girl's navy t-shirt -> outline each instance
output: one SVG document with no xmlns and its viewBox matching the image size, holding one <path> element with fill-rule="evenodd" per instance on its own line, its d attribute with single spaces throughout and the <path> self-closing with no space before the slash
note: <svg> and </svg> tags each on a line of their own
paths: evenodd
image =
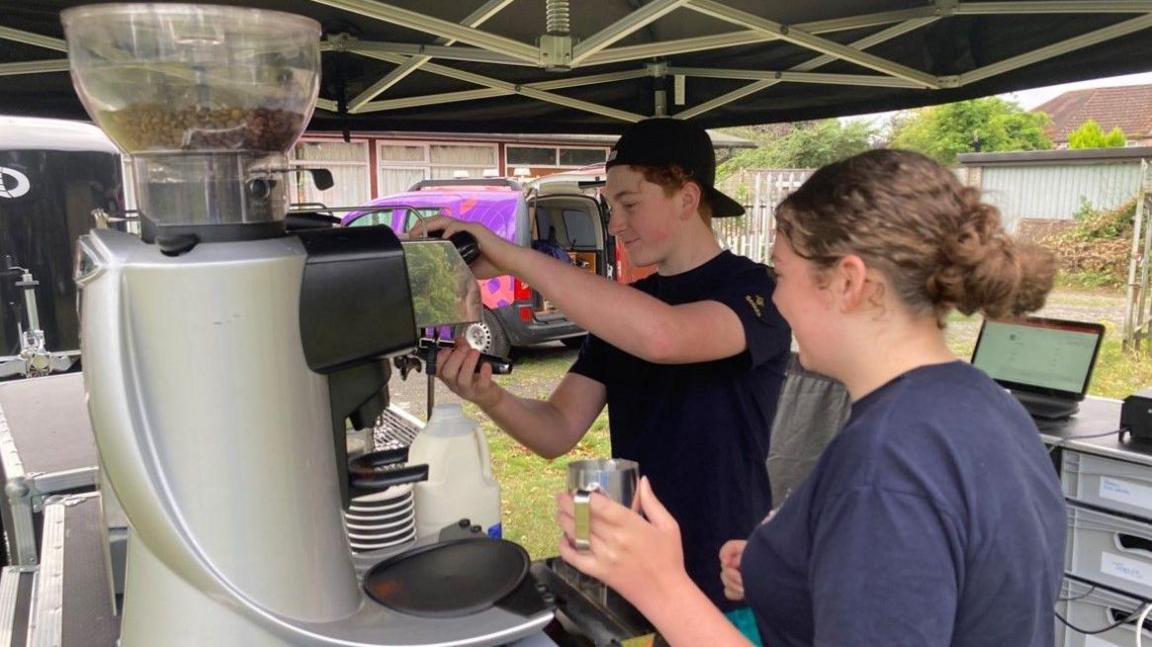
<svg viewBox="0 0 1152 647">
<path fill-rule="evenodd" d="M 806 645 L 853 646 L 1049 647 L 1054 642 L 1053 608 L 1062 579 L 1065 536 L 1065 504 L 1053 464 L 1042 445 L 1036 426 L 1017 401 L 978 369 L 959 361 L 922 367 L 906 373 L 854 403 L 850 421 L 827 448 L 809 478 L 784 503 L 772 519 L 752 532 L 741 565 L 747 599 L 756 614 L 765 643 L 777 647 Z"/>
</svg>

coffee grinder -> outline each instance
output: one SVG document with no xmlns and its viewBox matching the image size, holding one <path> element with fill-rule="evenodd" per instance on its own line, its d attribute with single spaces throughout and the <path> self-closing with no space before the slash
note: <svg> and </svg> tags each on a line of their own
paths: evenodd
<svg viewBox="0 0 1152 647">
<path fill-rule="evenodd" d="M 386 470 L 349 477 L 344 449 L 346 419 L 362 427 L 387 405 L 388 358 L 416 350 L 416 323 L 402 245 L 387 228 L 327 229 L 287 234 L 284 225 L 289 170 L 285 155 L 307 125 L 318 94 L 320 27 L 312 20 L 283 13 L 233 7 L 166 4 L 109 4 L 75 8 L 62 12 L 74 84 L 90 116 L 132 160 L 143 236 L 97 229 L 79 240 L 77 262 L 86 389 L 102 467 L 131 524 L 122 623 L 121 645 L 284 647 L 288 645 L 497 645 L 535 634 L 553 617 L 546 604 L 497 604 L 458 615 L 432 617 L 402 612 L 370 600 L 362 588 L 340 512 L 357 489 L 380 488 L 407 477 Z"/>
</svg>

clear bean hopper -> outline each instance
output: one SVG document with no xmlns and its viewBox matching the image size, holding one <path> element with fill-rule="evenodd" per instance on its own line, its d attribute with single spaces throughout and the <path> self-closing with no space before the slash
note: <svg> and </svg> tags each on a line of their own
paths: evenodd
<svg viewBox="0 0 1152 647">
<path fill-rule="evenodd" d="M 287 167 L 285 155 L 302 133 L 313 112 L 319 85 L 319 26 L 314 20 L 284 13 L 229 7 L 182 5 L 123 4 L 80 7 L 63 12 L 74 85 L 90 116 L 123 151 L 131 156 L 140 209 L 146 220 L 146 240 L 174 226 L 218 226 L 283 221 L 287 208 L 285 185 L 281 174 Z"/>
</svg>

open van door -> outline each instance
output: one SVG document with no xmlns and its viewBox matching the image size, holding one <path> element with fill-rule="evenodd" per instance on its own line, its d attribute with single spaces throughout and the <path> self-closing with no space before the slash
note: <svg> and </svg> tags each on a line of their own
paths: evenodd
<svg viewBox="0 0 1152 647">
<path fill-rule="evenodd" d="M 608 226 L 610 213 L 605 197 L 599 192 L 606 182 L 606 167 L 602 164 L 596 164 L 571 171 L 545 176 L 532 181 L 529 185 L 530 189 L 541 195 L 580 195 L 587 196 L 595 202 L 601 225 L 603 241 L 603 252 L 601 256 L 604 267 L 598 270 L 599 274 L 606 276 L 620 283 L 630 284 L 655 272 L 655 266 L 636 266 L 632 264 L 627 249 L 610 234 Z"/>
</svg>

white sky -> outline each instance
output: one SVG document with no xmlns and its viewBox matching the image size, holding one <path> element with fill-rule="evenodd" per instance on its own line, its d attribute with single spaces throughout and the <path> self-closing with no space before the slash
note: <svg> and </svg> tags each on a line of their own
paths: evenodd
<svg viewBox="0 0 1152 647">
<path fill-rule="evenodd" d="M 1152 72 L 1110 77 L 1038 88 L 999 95 L 1003 98 L 1016 101 L 1024 110 L 1030 110 L 1053 98 L 1067 91 L 1090 88 L 1148 84 L 1152 84 Z M 867 121 L 878 127 L 883 125 L 895 112 L 885 112 L 847 117 L 845 119 Z"/>
</svg>

